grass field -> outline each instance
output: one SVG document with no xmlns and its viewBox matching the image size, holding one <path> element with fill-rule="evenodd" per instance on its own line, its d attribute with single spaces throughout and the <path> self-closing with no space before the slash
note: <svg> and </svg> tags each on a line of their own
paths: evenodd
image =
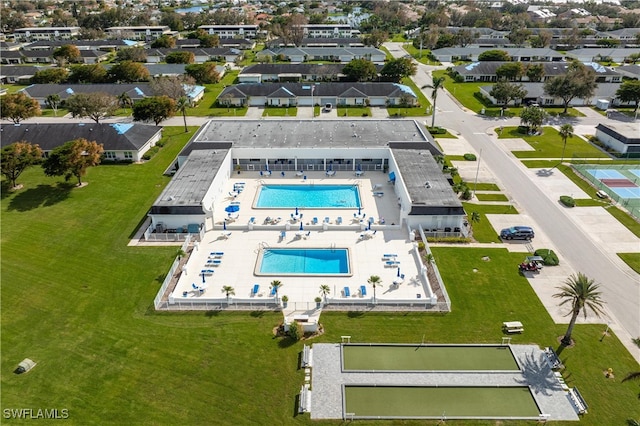
<svg viewBox="0 0 640 426">
<path fill-rule="evenodd" d="M 181 126 L 165 129 L 166 145 L 147 163 L 89 168 L 84 188 L 76 188 L 59 178 L 46 178 L 39 167 L 26 170 L 18 180 L 25 188 L 11 193 L 3 180 L 1 196 L 2 280 L 1 320 L 2 408 L 68 408 L 68 424 L 160 425 L 205 424 L 228 425 L 251 424 L 295 425 L 308 424 L 336 424 L 340 422 L 311 422 L 308 415 L 296 415 L 295 397 L 304 381 L 304 372 L 297 368 L 302 343 L 273 337 L 273 329 L 283 320 L 280 312 L 155 312 L 151 303 L 176 253 L 176 247 L 127 247 L 127 243 L 170 178 L 161 175 L 196 129 L 184 134 Z M 554 324 L 529 285 L 513 266 L 522 261 L 522 255 L 498 249 L 439 247 L 432 249 L 453 304 L 451 313 L 442 316 L 417 313 L 324 312 L 321 319 L 325 334 L 304 343 L 339 342 L 341 335 L 349 334 L 358 342 L 419 342 L 424 334 L 430 343 L 500 343 L 502 320 L 518 319 L 527 329 L 512 342 L 556 346 L 566 326 Z M 580 421 L 581 425 L 623 424 L 627 418 L 640 418 L 637 383 L 603 379 L 602 371 L 611 366 L 619 377 L 640 368 L 613 334 L 601 341 L 603 325 L 577 325 L 574 332 L 576 346 L 561 352 L 570 386 L 577 385 L 590 406 L 589 414 Z M 39 363 L 32 372 L 19 376 L 11 373 L 26 356 Z M 391 425 L 397 422 L 362 422 L 362 425 Z M 464 425 L 491 425 L 495 422 L 471 421 Z M 487 205 L 468 208 L 486 212 Z M 425 422 L 407 421 L 403 425 L 421 425 Z"/>
<path fill-rule="evenodd" d="M 371 117 L 371 109 L 368 107 L 337 107 L 337 117 Z"/>
<path fill-rule="evenodd" d="M 476 193 L 475 195 L 478 200 L 481 201 L 501 201 L 505 202 L 508 201 L 508 197 L 506 195 L 502 194 L 492 194 Z"/>
<path fill-rule="evenodd" d="M 377 371 L 390 370 L 462 370 L 466 371 L 507 370 L 519 370 L 518 366 L 511 351 L 508 347 L 476 346 L 459 346 L 405 345 L 401 346 L 395 345 L 344 345 L 342 349 L 344 370 L 373 370 Z"/>
<path fill-rule="evenodd" d="M 293 116 L 297 116 L 297 107 L 264 107 L 263 117 L 283 117 L 287 116 L 291 117 Z"/>
<path fill-rule="evenodd" d="M 535 149 L 532 151 L 512 151 L 517 158 L 562 158 L 563 142 L 558 131 L 551 127 L 544 127 L 541 135 L 535 136 L 526 135 L 519 132 L 517 127 L 505 127 L 501 133 L 498 139 L 515 138 L 519 138 L 524 140 Z M 575 136 L 567 139 L 564 158 L 568 160 L 575 155 L 582 157 L 599 158 L 608 158 L 608 156 L 604 153 L 581 138 Z"/>
<path fill-rule="evenodd" d="M 414 416 L 442 417 L 443 413 L 448 417 L 481 417 L 535 417 L 540 414 L 539 410 L 528 387 L 488 387 L 476 388 L 454 387 L 406 387 L 384 386 L 345 386 L 346 411 L 356 416 L 397 416 L 401 417 Z M 466 424 L 467 420 L 462 421 Z"/>
<path fill-rule="evenodd" d="M 463 202 L 463 206 L 468 215 L 468 221 L 471 223 L 473 231 L 473 238 L 478 242 L 484 243 L 497 242 L 501 242 L 498 233 L 499 230 L 495 230 L 486 217 L 487 214 L 518 214 L 518 211 L 512 205 L 498 205 L 476 204 L 467 202 Z M 477 222 L 471 222 L 471 216 L 473 212 L 477 212 L 481 219 Z"/>
</svg>

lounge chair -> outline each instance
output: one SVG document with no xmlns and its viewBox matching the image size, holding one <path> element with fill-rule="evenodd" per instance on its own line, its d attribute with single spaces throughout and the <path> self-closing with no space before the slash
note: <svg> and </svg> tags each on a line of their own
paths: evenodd
<svg viewBox="0 0 640 426">
<path fill-rule="evenodd" d="M 344 287 L 343 292 L 345 297 L 350 297 L 351 295 L 350 296 L 350 291 L 349 287 Z"/>
<path fill-rule="evenodd" d="M 210 252 L 209 257 L 212 258 L 221 258 L 224 254 L 224 252 Z"/>
<path fill-rule="evenodd" d="M 283 177 L 285 177 L 285 173 L 283 170 L 281 173 L 282 178 Z"/>
<path fill-rule="evenodd" d="M 221 260 L 215 259 L 211 259 L 206 261 L 206 266 L 219 266 L 222 262 Z"/>
<path fill-rule="evenodd" d="M 255 217 L 251 217 L 249 221 L 249 223 L 255 223 Z"/>
<path fill-rule="evenodd" d="M 221 233 L 221 237 L 224 239 L 228 239 L 231 235 L 231 231 L 226 231 Z"/>
<path fill-rule="evenodd" d="M 337 225 L 341 225 L 343 220 L 342 221 L 342 217 L 337 217 L 336 222 Z"/>
<path fill-rule="evenodd" d="M 325 172 L 326 176 L 331 177 L 335 176 L 336 172 L 337 171 L 329 170 Z"/>
<path fill-rule="evenodd" d="M 396 254 L 383 254 L 383 260 L 389 260 L 389 258 L 395 258 L 399 256 Z"/>
<path fill-rule="evenodd" d="M 311 222 L 314 226 L 315 225 L 318 223 L 318 218 L 316 217 L 314 217 Z"/>
<path fill-rule="evenodd" d="M 330 223 L 330 219 L 329 217 L 325 217 L 324 219 L 324 223 L 330 224 L 328 223 Z"/>
<path fill-rule="evenodd" d="M 258 293 L 260 286 L 259 284 L 255 284 L 251 292 L 251 296 L 255 296 Z"/>
<path fill-rule="evenodd" d="M 276 295 L 277 287 L 271 287 L 270 296 L 272 296 L 272 297 Z"/>
<path fill-rule="evenodd" d="M 282 239 L 286 239 L 286 231 L 281 231 L 280 236 Z"/>
<path fill-rule="evenodd" d="M 356 174 L 354 175 L 358 177 L 363 175 L 366 173 L 363 171 L 356 171 L 355 173 Z"/>
<path fill-rule="evenodd" d="M 374 191 L 378 189 L 380 189 L 384 186 L 383 185 L 378 183 L 379 184 L 374 184 L 372 188 Z"/>
<path fill-rule="evenodd" d="M 206 275 L 213 275 L 214 272 L 216 272 L 212 269 L 203 269 L 202 271 L 201 269 L 201 274 Z"/>
<path fill-rule="evenodd" d="M 296 174 L 297 177 L 300 177 L 304 175 L 304 173 L 301 169 L 301 171 L 297 171 Z"/>
<path fill-rule="evenodd" d="M 367 294 L 366 290 L 366 286 L 365 285 L 361 285 L 360 288 L 360 292 L 361 296 L 366 296 Z"/>
<path fill-rule="evenodd" d="M 304 236 L 305 239 L 309 238 L 311 233 L 311 231 L 308 231 Z"/>
<path fill-rule="evenodd" d="M 384 192 L 378 191 L 376 192 L 374 192 L 373 195 L 379 197 L 380 197 L 384 196 Z"/>
<path fill-rule="evenodd" d="M 192 283 L 192 289 L 197 290 L 200 288 L 194 283 Z"/>
<path fill-rule="evenodd" d="M 385 267 L 388 267 L 395 268 L 399 267 L 400 263 L 399 261 L 386 261 L 385 263 Z"/>
</svg>

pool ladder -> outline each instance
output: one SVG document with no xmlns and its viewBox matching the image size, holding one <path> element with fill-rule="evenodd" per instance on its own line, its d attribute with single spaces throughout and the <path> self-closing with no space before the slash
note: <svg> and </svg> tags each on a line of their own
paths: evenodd
<svg viewBox="0 0 640 426">
<path fill-rule="evenodd" d="M 266 248 L 270 247 L 268 243 L 263 241 L 263 242 L 258 243 L 258 248 L 253 252 L 258 253 Z"/>
<path fill-rule="evenodd" d="M 336 248 L 336 244 L 335 243 L 331 243 L 331 244 L 330 248 L 332 252 L 335 252 Z"/>
</svg>

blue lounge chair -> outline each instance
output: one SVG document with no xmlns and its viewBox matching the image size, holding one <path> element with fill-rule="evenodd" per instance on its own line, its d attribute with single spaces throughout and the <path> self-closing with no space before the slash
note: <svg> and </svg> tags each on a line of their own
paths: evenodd
<svg viewBox="0 0 640 426">
<path fill-rule="evenodd" d="M 224 252 L 212 252 L 211 251 L 210 256 L 218 258 L 222 257 L 224 254 Z"/>
<path fill-rule="evenodd" d="M 200 288 L 194 283 L 192 283 L 192 287 L 194 290 L 198 290 Z"/>
<path fill-rule="evenodd" d="M 337 225 L 341 225 L 343 220 L 342 221 L 342 217 L 337 217 L 336 219 L 336 223 Z"/>
<path fill-rule="evenodd" d="M 330 218 L 329 217 L 325 217 L 324 220 L 324 222 L 328 224 L 330 222 Z"/>
<path fill-rule="evenodd" d="M 314 225 L 316 225 L 318 223 L 318 219 L 319 218 L 315 217 L 313 218 L 311 223 Z"/>
<path fill-rule="evenodd" d="M 386 261 L 385 264 L 385 266 L 390 267 L 398 267 L 400 263 L 399 261 Z"/>
<path fill-rule="evenodd" d="M 212 269 L 203 269 L 202 271 L 201 269 L 201 274 L 208 275 L 213 275 L 214 272 L 216 272 Z"/>
<path fill-rule="evenodd" d="M 207 261 L 206 265 L 209 266 L 219 266 L 222 262 L 221 260 L 217 259 L 211 259 Z"/>
<path fill-rule="evenodd" d="M 366 296 L 367 294 L 366 290 L 366 286 L 362 285 L 361 286 L 360 288 L 361 296 Z"/>
<path fill-rule="evenodd" d="M 251 223 L 255 223 L 255 217 L 251 217 L 249 221 Z"/>
<path fill-rule="evenodd" d="M 346 297 L 350 297 L 350 291 L 349 287 L 344 287 L 344 291 L 343 289 L 344 295 Z"/>
<path fill-rule="evenodd" d="M 383 258 L 393 258 L 397 257 L 397 254 L 383 254 Z"/>
<path fill-rule="evenodd" d="M 285 177 L 285 173 L 283 170 L 281 173 L 282 178 L 283 177 Z"/>
<path fill-rule="evenodd" d="M 258 293 L 259 289 L 259 284 L 255 284 L 253 287 L 251 295 L 254 296 Z"/>
<path fill-rule="evenodd" d="M 277 287 L 271 287 L 270 296 L 272 296 L 272 297 L 276 295 L 276 293 Z"/>
</svg>

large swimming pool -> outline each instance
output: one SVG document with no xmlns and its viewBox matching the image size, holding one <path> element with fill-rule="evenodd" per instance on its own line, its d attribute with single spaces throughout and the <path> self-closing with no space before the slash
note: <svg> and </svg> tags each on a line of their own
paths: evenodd
<svg viewBox="0 0 640 426">
<path fill-rule="evenodd" d="M 289 275 L 311 275 L 334 276 L 347 276 L 351 275 L 349 258 L 349 250 L 345 248 L 324 249 L 320 248 L 294 249 L 279 249 L 265 248 L 259 255 L 255 270 L 256 275 L 276 275 L 280 276 Z"/>
<path fill-rule="evenodd" d="M 301 185 L 262 185 L 253 208 L 357 208 L 361 207 L 361 203 L 358 186 L 356 185 L 324 185 L 305 184 Z"/>
</svg>

